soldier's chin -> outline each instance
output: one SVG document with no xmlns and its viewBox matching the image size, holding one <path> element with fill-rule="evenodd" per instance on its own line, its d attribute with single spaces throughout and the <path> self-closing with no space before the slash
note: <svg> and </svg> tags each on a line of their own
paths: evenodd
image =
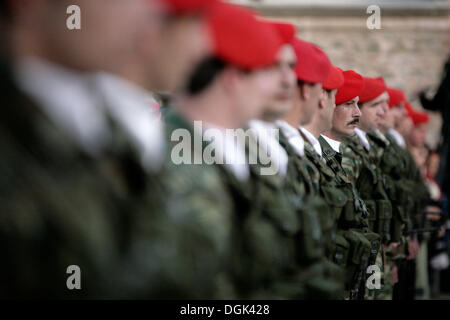
<svg viewBox="0 0 450 320">
<path fill-rule="evenodd" d="M 355 128 L 359 127 L 356 125 L 358 124 L 354 124 L 346 126 L 349 127 L 346 130 L 346 135 L 353 135 L 355 132 Z"/>
</svg>

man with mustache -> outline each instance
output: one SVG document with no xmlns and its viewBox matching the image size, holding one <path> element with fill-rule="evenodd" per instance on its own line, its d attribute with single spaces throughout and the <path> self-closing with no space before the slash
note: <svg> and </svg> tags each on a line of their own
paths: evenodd
<svg viewBox="0 0 450 320">
<path fill-rule="evenodd" d="M 360 113 L 357 103 L 364 87 L 363 77 L 351 70 L 343 71 L 344 81 L 343 86 L 339 88 L 336 97 L 336 107 L 334 111 L 331 128 L 318 138 L 321 146 L 324 160 L 333 171 L 341 192 L 345 190 L 343 207 L 338 216 L 337 223 L 339 231 L 350 244 L 350 258 L 347 264 L 347 279 L 350 291 L 350 299 L 364 299 L 366 267 L 374 263 L 379 247 L 379 236 L 369 230 L 368 212 L 365 204 L 352 181 L 348 176 L 342 166 L 342 148 L 341 144 L 345 137 L 353 134 L 355 128 L 359 122 Z M 363 247 L 363 251 L 357 253 L 353 251 L 355 247 Z M 335 193 L 338 191 L 333 189 L 329 190 Z"/>
<path fill-rule="evenodd" d="M 355 183 L 368 208 L 369 214 L 370 227 L 372 231 L 380 235 L 383 245 L 377 258 L 377 264 L 384 273 L 382 290 L 369 291 L 370 298 L 389 298 L 385 295 L 392 289 L 391 280 L 390 270 L 394 264 L 382 264 L 387 261 L 385 250 L 389 250 L 386 246 L 395 247 L 397 243 L 392 244 L 390 230 L 392 211 L 392 205 L 385 188 L 389 187 L 386 183 L 386 179 L 379 165 L 380 154 L 383 150 L 376 147 L 373 142 L 369 142 L 366 132 L 377 132 L 379 123 L 386 112 L 388 95 L 386 86 L 382 78 L 368 78 L 364 77 L 364 89 L 360 95 L 360 99 L 359 103 L 361 112 L 360 125 L 361 129 L 355 129 L 356 134 L 345 139 L 343 166 L 351 178 Z"/>
</svg>

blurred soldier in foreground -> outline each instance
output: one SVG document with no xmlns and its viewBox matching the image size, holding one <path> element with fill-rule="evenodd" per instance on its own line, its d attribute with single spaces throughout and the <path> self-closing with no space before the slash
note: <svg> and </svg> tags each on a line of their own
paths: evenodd
<svg viewBox="0 0 450 320">
<path fill-rule="evenodd" d="M 10 2 L 11 17 L 7 26 L 10 33 L 7 62 L 2 61 L 0 90 L 5 101 L 5 111 L 0 123 L 1 141 L 0 172 L 4 178 L 0 188 L 2 207 L 0 214 L 0 242 L 5 261 L 1 266 L 0 297 L 103 298 L 154 298 L 192 295 L 192 282 L 185 281 L 195 272 L 190 269 L 173 275 L 167 265 L 190 264 L 192 255 L 184 248 L 179 250 L 173 234 L 186 238 L 186 224 L 174 224 L 163 211 L 162 187 L 157 177 L 149 170 L 153 152 L 144 136 L 137 135 L 119 108 L 110 104 L 103 91 L 98 90 L 97 70 L 121 74 L 119 67 L 130 66 L 130 57 L 134 55 L 137 35 L 141 36 L 143 28 L 158 28 L 158 18 L 152 24 L 148 21 L 162 16 L 161 7 L 156 1 L 139 0 L 127 1 L 77 1 L 83 12 L 82 31 L 71 31 L 66 28 L 64 12 L 70 3 L 66 1 L 25 0 Z M 66 270 L 71 264 L 81 269 L 81 290 L 69 291 Z M 180 4 L 185 10 L 199 11 L 207 2 L 191 1 Z M 150 117 L 147 122 L 140 122 L 141 126 L 151 126 L 152 121 Z M 139 107 L 131 100 L 128 106 L 134 110 Z M 145 30 L 156 35 L 156 30 Z M 195 287 L 200 284 L 194 279 Z"/>
</svg>

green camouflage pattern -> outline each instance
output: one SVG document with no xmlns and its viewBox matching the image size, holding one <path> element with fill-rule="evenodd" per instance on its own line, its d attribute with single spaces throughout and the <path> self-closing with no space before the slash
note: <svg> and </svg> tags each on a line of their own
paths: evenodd
<svg viewBox="0 0 450 320">
<path fill-rule="evenodd" d="M 340 232 L 350 244 L 348 258 L 348 262 L 346 267 L 347 277 L 347 287 L 350 292 L 350 299 L 359 299 L 363 298 L 365 289 L 364 289 L 367 266 L 374 264 L 380 247 L 380 237 L 375 233 L 371 232 L 369 228 L 368 213 L 365 203 L 360 197 L 354 185 L 350 180 L 342 167 L 342 154 L 335 152 L 324 138 L 320 136 L 319 141 L 321 145 L 324 159 L 329 167 L 335 174 L 335 187 L 330 188 L 326 193 L 328 198 L 333 200 L 338 204 L 336 200 L 343 199 L 341 206 L 341 211 L 337 218 L 339 234 Z"/>
</svg>

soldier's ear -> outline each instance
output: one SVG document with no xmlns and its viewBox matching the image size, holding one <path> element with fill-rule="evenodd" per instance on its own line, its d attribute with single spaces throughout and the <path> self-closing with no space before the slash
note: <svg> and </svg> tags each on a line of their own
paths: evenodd
<svg viewBox="0 0 450 320">
<path fill-rule="evenodd" d="M 319 109 L 325 109 L 326 107 L 326 103 L 328 98 L 328 94 L 327 94 L 326 90 L 322 89 L 321 99 L 320 97 L 319 102 Z"/>
<path fill-rule="evenodd" d="M 240 71 L 236 68 L 231 67 L 229 68 L 225 68 L 219 76 L 221 82 L 227 93 L 231 93 L 235 91 L 235 89 L 241 86 L 241 79 L 243 76 Z"/>
<path fill-rule="evenodd" d="M 299 95 L 302 100 L 306 100 L 309 99 L 310 95 L 310 87 L 305 83 L 298 83 L 297 87 L 299 94 Z"/>
</svg>

